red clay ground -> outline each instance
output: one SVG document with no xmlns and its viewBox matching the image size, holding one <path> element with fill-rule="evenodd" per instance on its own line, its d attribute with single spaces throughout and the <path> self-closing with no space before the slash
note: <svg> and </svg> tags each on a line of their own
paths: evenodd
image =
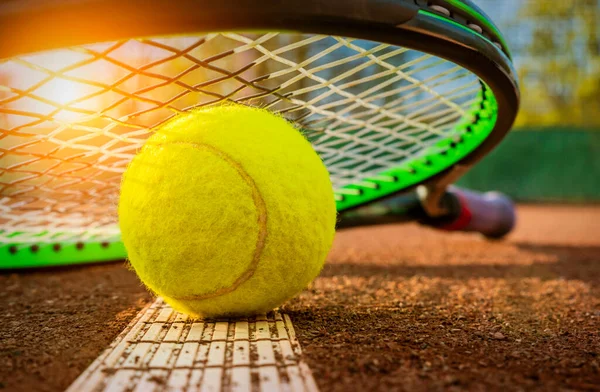
<svg viewBox="0 0 600 392">
<path fill-rule="evenodd" d="M 322 391 L 373 390 L 520 390 L 600 390 L 600 207 L 523 206 L 519 208 L 520 220 L 517 230 L 504 242 L 488 242 L 476 235 L 440 233 L 413 225 L 352 229 L 338 234 L 328 265 L 312 287 L 283 307 L 293 319 L 307 360 Z M 0 388 L 12 391 L 62 391 L 84 370 L 150 298 L 136 278 L 122 263 L 67 269 L 0 274 L 0 305 L 3 315 L 0 325 Z"/>
</svg>

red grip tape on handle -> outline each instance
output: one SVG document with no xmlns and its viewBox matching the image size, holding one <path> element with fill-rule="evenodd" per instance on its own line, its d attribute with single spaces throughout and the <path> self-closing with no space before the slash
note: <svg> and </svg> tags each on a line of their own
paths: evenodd
<svg viewBox="0 0 600 392">
<path fill-rule="evenodd" d="M 450 223 L 443 225 L 439 226 L 440 229 L 450 231 L 459 231 L 463 230 L 468 227 L 472 219 L 472 214 L 469 208 L 468 204 L 460 194 L 455 194 L 459 201 L 460 207 L 460 211 L 459 215 L 455 220 Z"/>
</svg>

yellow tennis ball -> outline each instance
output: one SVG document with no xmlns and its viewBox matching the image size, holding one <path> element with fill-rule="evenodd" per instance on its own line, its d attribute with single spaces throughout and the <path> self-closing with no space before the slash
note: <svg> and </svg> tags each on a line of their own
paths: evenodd
<svg viewBox="0 0 600 392">
<path fill-rule="evenodd" d="M 308 141 L 286 120 L 265 110 L 237 105 L 230 105 L 197 110 L 175 118 L 153 134 L 131 162 L 123 176 L 118 211 L 122 236 L 131 264 L 142 281 L 177 310 L 196 316 L 210 317 L 247 315 L 265 312 L 277 307 L 307 286 L 319 273 L 332 243 L 335 229 L 336 211 L 332 187 L 327 170 Z"/>
</svg>

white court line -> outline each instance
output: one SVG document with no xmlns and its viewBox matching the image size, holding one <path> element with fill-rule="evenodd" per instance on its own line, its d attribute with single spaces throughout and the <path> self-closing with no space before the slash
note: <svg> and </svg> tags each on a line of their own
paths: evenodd
<svg viewBox="0 0 600 392">
<path fill-rule="evenodd" d="M 67 392 L 106 391 L 150 391 L 154 392 L 163 391 L 296 391 L 317 392 L 318 390 L 310 369 L 302 359 L 302 353 L 289 317 L 276 311 L 250 318 L 217 321 L 189 320 L 186 315 L 176 312 L 160 298 L 139 312 L 128 326 L 92 364 L 83 372 L 67 390 Z"/>
</svg>

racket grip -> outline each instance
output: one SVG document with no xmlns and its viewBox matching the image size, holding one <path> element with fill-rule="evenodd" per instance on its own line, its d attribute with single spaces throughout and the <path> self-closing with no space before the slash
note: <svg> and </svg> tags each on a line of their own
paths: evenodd
<svg viewBox="0 0 600 392">
<path fill-rule="evenodd" d="M 434 224 L 438 228 L 446 230 L 474 232 L 478 232 L 489 238 L 501 238 L 510 232 L 514 227 L 516 220 L 515 208 L 513 202 L 504 194 L 497 192 L 492 192 L 480 193 L 463 189 L 456 187 L 450 187 L 447 192 L 446 198 L 446 202 L 451 211 L 450 220 L 442 223 Z"/>
</svg>

